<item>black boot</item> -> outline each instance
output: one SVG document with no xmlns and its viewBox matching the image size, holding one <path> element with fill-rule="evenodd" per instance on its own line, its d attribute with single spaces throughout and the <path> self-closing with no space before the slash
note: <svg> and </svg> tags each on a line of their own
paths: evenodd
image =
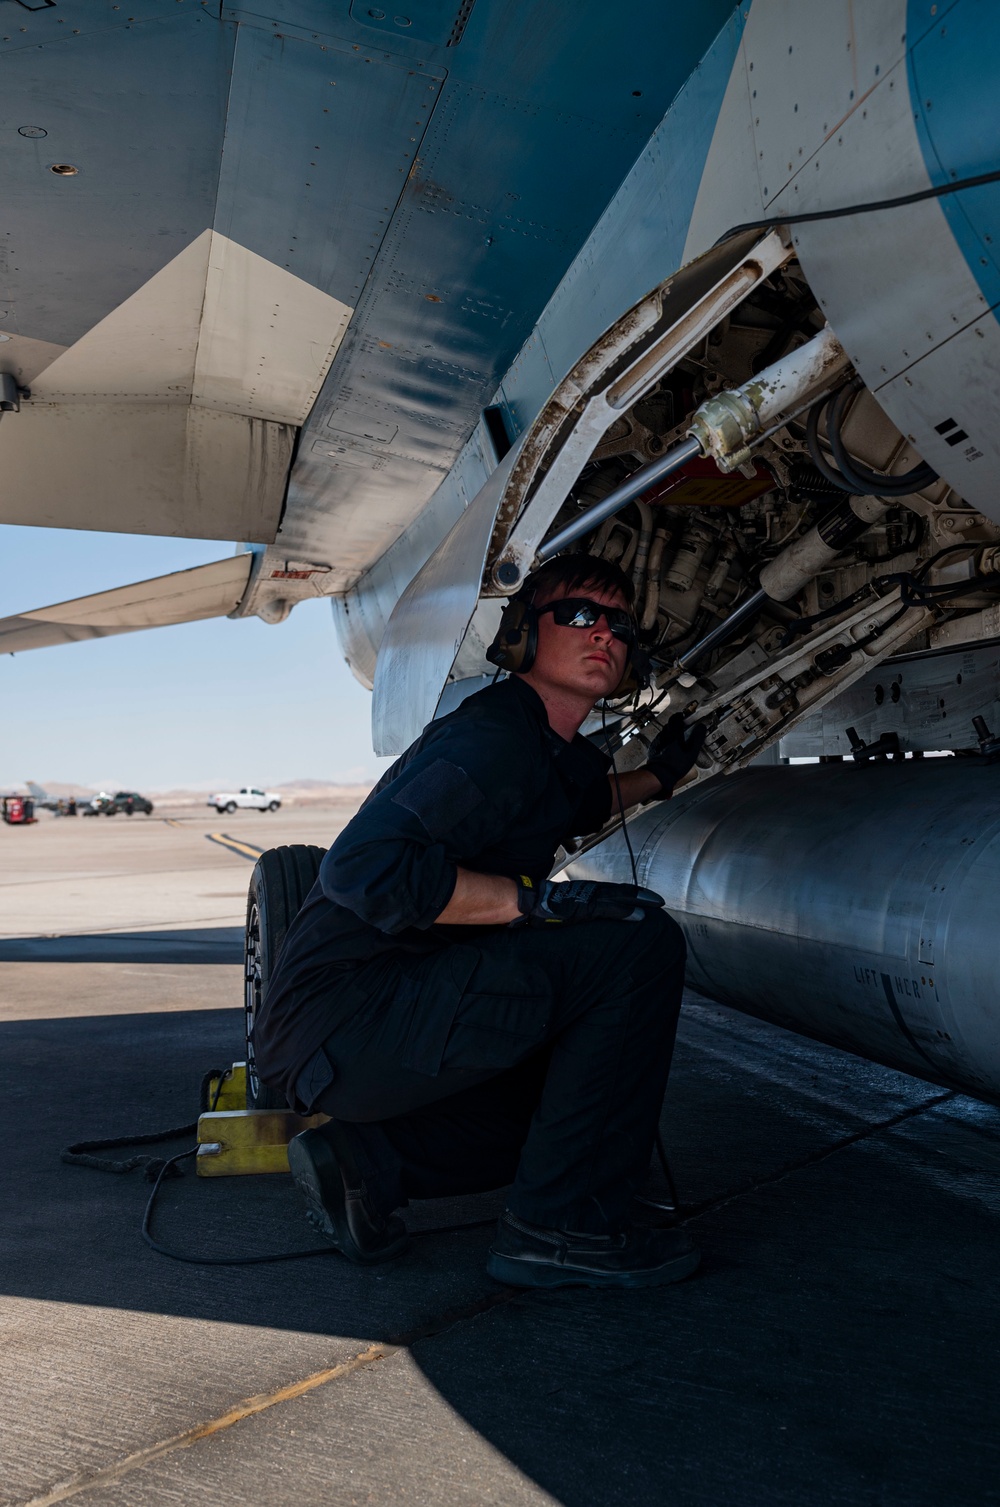
<svg viewBox="0 0 1000 1507">
<path fill-rule="evenodd" d="M 306 1199 L 308 1220 L 315 1230 L 329 1240 L 350 1260 L 359 1264 L 374 1264 L 390 1260 L 400 1254 L 408 1243 L 408 1235 L 402 1221 L 395 1214 L 384 1219 L 373 1206 L 356 1166 L 346 1128 L 331 1121 L 321 1128 L 306 1130 L 293 1138 L 288 1147 L 289 1166 L 296 1185 Z"/>
<path fill-rule="evenodd" d="M 632 1227 L 616 1235 L 596 1235 L 536 1227 L 507 1211 L 499 1218 L 497 1233 L 488 1255 L 487 1272 L 498 1281 L 517 1287 L 554 1287 L 581 1285 L 597 1287 L 630 1288 L 668 1284 L 685 1278 L 697 1268 L 701 1255 L 683 1231 Z"/>
</svg>

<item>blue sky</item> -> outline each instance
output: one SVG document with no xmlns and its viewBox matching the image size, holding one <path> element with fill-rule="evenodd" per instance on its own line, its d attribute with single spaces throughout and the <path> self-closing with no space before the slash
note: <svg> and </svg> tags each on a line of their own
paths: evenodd
<svg viewBox="0 0 1000 1507">
<path fill-rule="evenodd" d="M 300 604 L 283 625 L 223 619 L 147 631 L 0 658 L 0 791 L 29 780 L 75 782 L 88 786 L 159 790 L 189 786 L 197 789 L 308 778 L 335 782 L 371 780 L 384 765 L 370 750 L 370 694 L 355 681 L 342 658 L 328 601 Z M 222 558 L 233 551 L 225 543 L 0 526 L 0 617 Z"/>
</svg>

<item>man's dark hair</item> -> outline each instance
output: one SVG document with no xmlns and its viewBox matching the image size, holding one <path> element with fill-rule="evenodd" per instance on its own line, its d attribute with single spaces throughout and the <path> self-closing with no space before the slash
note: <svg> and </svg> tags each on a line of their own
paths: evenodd
<svg viewBox="0 0 1000 1507">
<path fill-rule="evenodd" d="M 631 611 L 634 607 L 635 593 L 632 581 L 618 564 L 584 553 L 576 553 L 558 556 L 547 562 L 526 577 L 520 592 L 535 601 L 546 601 L 553 588 L 562 587 L 566 595 L 592 588 L 620 594 Z"/>
</svg>

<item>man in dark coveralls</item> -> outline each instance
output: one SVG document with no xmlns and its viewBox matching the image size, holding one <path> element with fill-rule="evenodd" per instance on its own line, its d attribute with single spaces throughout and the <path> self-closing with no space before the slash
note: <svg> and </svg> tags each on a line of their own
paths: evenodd
<svg viewBox="0 0 1000 1507">
<path fill-rule="evenodd" d="M 393 1258 L 406 1245 L 406 1229 L 394 1211 L 411 1199 L 470 1193 L 512 1184 L 487 1262 L 492 1276 L 516 1286 L 640 1286 L 675 1281 L 694 1270 L 699 1257 L 684 1233 L 633 1224 L 633 1200 L 647 1175 L 673 1044 L 683 982 L 684 943 L 658 896 L 630 885 L 547 881 L 558 845 L 602 827 L 617 799 L 606 755 L 577 731 L 595 704 L 621 684 L 635 640 L 631 581 L 618 567 L 591 556 L 566 556 L 540 567 L 517 599 L 527 603 L 534 638 L 521 670 L 468 698 L 454 712 L 432 723 L 386 774 L 324 858 L 317 881 L 286 937 L 254 1032 L 257 1070 L 299 1110 L 333 1117 L 291 1141 L 288 1160 L 313 1224 L 351 1260 L 368 1264 Z M 693 764 L 701 738 L 676 715 L 651 745 L 646 766 L 619 776 L 623 806 L 666 797 Z"/>
</svg>

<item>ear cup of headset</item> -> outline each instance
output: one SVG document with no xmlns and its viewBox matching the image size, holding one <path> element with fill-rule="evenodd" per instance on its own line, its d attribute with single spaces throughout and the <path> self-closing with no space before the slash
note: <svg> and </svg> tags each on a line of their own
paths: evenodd
<svg viewBox="0 0 1000 1507">
<path fill-rule="evenodd" d="M 538 636 L 537 615 L 530 601 L 520 595 L 510 600 L 504 608 L 496 635 L 485 656 L 489 662 L 510 673 L 527 673 L 532 667 L 537 651 Z"/>
</svg>

